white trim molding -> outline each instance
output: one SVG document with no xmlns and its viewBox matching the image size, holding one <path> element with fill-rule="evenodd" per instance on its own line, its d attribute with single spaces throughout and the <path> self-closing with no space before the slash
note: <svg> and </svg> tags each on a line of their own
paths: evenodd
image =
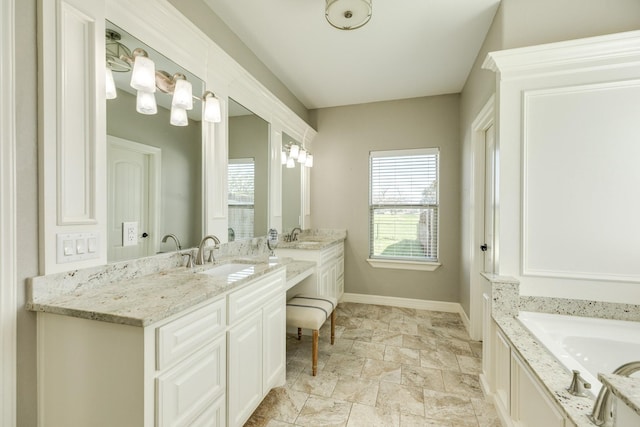
<svg viewBox="0 0 640 427">
<path fill-rule="evenodd" d="M 17 426 L 16 416 L 17 324 L 16 217 L 16 167 L 15 158 L 16 154 L 15 115 L 15 79 L 14 0 L 2 0 L 0 17 L 0 50 L 3 60 L 0 65 L 0 233 L 1 237 L 0 242 L 0 396 L 0 426 Z"/>
<path fill-rule="evenodd" d="M 442 263 L 434 262 L 403 261 L 401 260 L 377 259 L 372 259 L 370 258 L 366 260 L 373 268 L 400 269 L 406 270 L 429 271 L 429 272 L 434 271 L 440 267 Z"/>
</svg>

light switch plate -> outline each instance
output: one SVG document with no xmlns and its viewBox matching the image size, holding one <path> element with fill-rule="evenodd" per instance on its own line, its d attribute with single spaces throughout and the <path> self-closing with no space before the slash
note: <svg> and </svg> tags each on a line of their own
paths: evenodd
<svg viewBox="0 0 640 427">
<path fill-rule="evenodd" d="M 134 246 L 138 244 L 138 222 L 122 222 L 122 246 Z"/>
<path fill-rule="evenodd" d="M 56 260 L 58 264 L 99 258 L 99 234 L 96 232 L 86 232 L 82 233 L 60 233 L 56 234 Z M 93 251 L 86 249 L 91 246 Z"/>
</svg>

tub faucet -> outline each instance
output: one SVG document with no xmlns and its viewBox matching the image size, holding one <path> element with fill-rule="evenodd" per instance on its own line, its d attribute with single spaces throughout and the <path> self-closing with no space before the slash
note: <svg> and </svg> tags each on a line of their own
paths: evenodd
<svg viewBox="0 0 640 427">
<path fill-rule="evenodd" d="M 591 388 L 591 384 L 583 379 L 580 374 L 580 371 L 576 370 L 572 370 L 573 374 L 572 381 L 570 385 L 567 389 L 568 392 L 574 396 L 585 397 L 590 396 L 584 391 Z"/>
<path fill-rule="evenodd" d="M 607 386 L 603 384 L 598 395 L 594 405 L 593 410 L 589 418 L 596 426 L 611 426 L 613 421 L 612 410 L 612 395 L 611 391 Z M 640 370 L 640 361 L 634 361 L 622 365 L 615 370 L 613 374 L 624 376 L 628 376 Z"/>
<path fill-rule="evenodd" d="M 166 243 L 169 238 L 171 238 L 174 242 L 176 246 L 177 249 L 175 250 L 179 251 L 182 249 L 181 246 L 180 242 L 178 238 L 175 234 L 166 234 L 162 239 L 162 243 Z"/>
<path fill-rule="evenodd" d="M 210 252 L 209 257 L 207 261 L 212 262 L 216 261 L 213 255 L 213 250 L 217 248 L 220 243 L 219 239 L 214 235 L 206 235 L 201 241 L 199 245 L 196 257 L 195 263 L 198 265 L 202 265 L 205 263 L 204 258 L 204 250 L 205 244 L 207 240 L 214 240 L 214 246 Z"/>
</svg>

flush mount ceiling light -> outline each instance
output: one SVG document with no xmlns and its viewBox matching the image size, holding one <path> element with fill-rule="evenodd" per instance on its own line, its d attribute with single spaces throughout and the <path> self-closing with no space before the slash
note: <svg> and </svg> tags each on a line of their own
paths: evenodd
<svg viewBox="0 0 640 427">
<path fill-rule="evenodd" d="M 333 27 L 344 30 L 351 30 L 359 28 L 363 26 L 370 20 L 372 12 L 372 0 L 326 0 L 325 15 L 327 20 Z"/>
</svg>

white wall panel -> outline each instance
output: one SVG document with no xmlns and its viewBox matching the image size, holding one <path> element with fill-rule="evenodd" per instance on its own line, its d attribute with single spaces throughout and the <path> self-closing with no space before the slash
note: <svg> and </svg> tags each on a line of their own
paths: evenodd
<svg viewBox="0 0 640 427">
<path fill-rule="evenodd" d="M 607 84 L 582 85 L 527 92 L 524 96 L 523 142 L 524 146 L 523 237 L 523 275 L 635 281 L 640 280 L 640 248 L 637 244 L 640 239 L 640 228 L 635 226 L 640 208 L 640 198 L 633 196 L 640 186 L 640 168 L 636 165 L 640 155 L 640 121 L 636 119 L 640 114 L 640 81 L 630 81 Z"/>
</svg>

